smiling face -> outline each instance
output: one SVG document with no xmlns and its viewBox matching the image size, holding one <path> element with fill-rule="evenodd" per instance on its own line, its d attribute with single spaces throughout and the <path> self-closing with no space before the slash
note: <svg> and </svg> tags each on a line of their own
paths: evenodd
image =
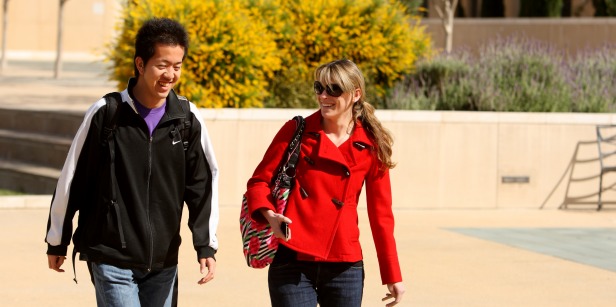
<svg viewBox="0 0 616 307">
<path fill-rule="evenodd" d="M 314 89 L 323 119 L 337 125 L 346 125 L 355 120 L 354 107 L 355 103 L 363 103 L 364 83 L 363 77 L 355 64 L 348 60 L 343 59 L 334 61 L 320 66 L 315 70 L 314 77 L 315 78 Z"/>
<path fill-rule="evenodd" d="M 349 121 L 352 116 L 352 106 L 361 96 L 361 89 L 354 89 L 350 91 L 343 91 L 340 96 L 336 97 L 336 94 L 332 95 L 332 91 L 327 91 L 324 87 L 336 88 L 337 87 L 341 88 L 341 86 L 333 82 L 317 81 L 322 85 L 321 88 L 315 86 L 315 92 L 317 96 L 317 99 L 321 113 L 324 119 L 331 120 L 336 122 L 341 121 Z M 319 93 L 320 88 L 324 89 Z"/>
<path fill-rule="evenodd" d="M 165 102 L 166 98 L 171 90 L 179 80 L 181 73 L 181 68 L 184 55 L 184 48 L 179 45 L 172 45 L 156 44 L 154 49 L 155 51 L 152 57 L 145 64 L 141 57 L 135 58 L 135 63 L 139 73 L 138 81 L 133 91 L 134 96 L 140 103 L 149 108 L 159 107 Z"/>
</svg>

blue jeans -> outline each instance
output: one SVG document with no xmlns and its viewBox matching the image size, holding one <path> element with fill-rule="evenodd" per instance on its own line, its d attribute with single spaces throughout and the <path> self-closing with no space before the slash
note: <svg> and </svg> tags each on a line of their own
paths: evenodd
<svg viewBox="0 0 616 307">
<path fill-rule="evenodd" d="M 97 306 L 123 306 L 128 307 L 151 306 L 157 306 L 170 307 L 172 304 L 172 296 L 175 279 L 177 272 L 177 266 L 149 272 L 139 270 L 118 268 L 114 266 L 100 263 L 91 263 L 91 268 L 96 292 Z"/>
<path fill-rule="evenodd" d="M 274 262 L 270 266 L 268 273 L 268 281 L 271 303 L 273 307 L 316 307 L 317 303 L 322 307 L 360 307 L 362 301 L 364 281 L 364 270 L 362 261 L 355 263 L 333 263 L 293 261 L 278 263 Z"/>
</svg>

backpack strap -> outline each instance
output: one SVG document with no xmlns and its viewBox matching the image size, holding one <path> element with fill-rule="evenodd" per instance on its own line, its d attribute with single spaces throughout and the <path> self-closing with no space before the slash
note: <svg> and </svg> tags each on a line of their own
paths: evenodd
<svg viewBox="0 0 616 307">
<path fill-rule="evenodd" d="M 190 107 L 188 99 L 186 97 L 178 95 L 178 99 L 182 110 L 185 115 L 183 119 L 177 119 L 181 122 L 175 127 L 179 127 L 181 133 L 181 137 L 183 145 L 184 151 L 187 151 L 189 143 L 189 135 L 191 124 L 189 117 L 190 113 Z"/>
<path fill-rule="evenodd" d="M 105 125 L 103 129 L 103 143 L 106 139 L 106 144 L 109 148 L 110 168 L 110 205 L 115 211 L 122 248 L 127 248 L 120 216 L 120 209 L 117 200 L 117 194 L 116 189 L 117 181 L 115 169 L 115 142 L 113 137 L 117 124 L 117 120 L 122 100 L 121 94 L 117 92 L 112 92 L 104 96 L 106 100 L 107 106 L 105 117 Z"/>
<path fill-rule="evenodd" d="M 117 111 L 122 100 L 121 94 L 118 92 L 112 92 L 107 94 L 102 97 L 106 100 L 106 105 L 103 129 L 101 133 L 101 144 L 102 148 L 109 147 L 111 179 L 111 201 L 115 206 L 117 211 L 117 203 L 115 185 L 116 183 L 114 159 L 115 161 L 115 143 L 113 140 L 113 134 L 115 130 L 119 111 Z M 74 282 L 77 283 L 75 261 L 77 252 L 77 248 L 73 247 L 72 257 L 74 277 Z M 125 244 L 123 237 L 122 239 L 123 245 Z M 123 235 L 122 231 L 119 232 Z M 122 227 L 120 223 L 120 227 Z"/>
<path fill-rule="evenodd" d="M 118 114 L 117 110 L 122 100 L 121 94 L 118 92 L 112 92 L 105 95 L 104 97 L 106 101 L 105 120 L 101 139 L 103 143 L 107 143 L 112 136 L 115 130 L 117 121 Z"/>
</svg>

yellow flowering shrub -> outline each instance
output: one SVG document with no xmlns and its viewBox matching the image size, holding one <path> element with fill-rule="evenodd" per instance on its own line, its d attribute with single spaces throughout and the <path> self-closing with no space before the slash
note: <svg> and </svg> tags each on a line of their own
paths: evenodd
<svg viewBox="0 0 616 307">
<path fill-rule="evenodd" d="M 405 74 L 412 71 L 417 59 L 431 55 L 431 40 L 419 23 L 419 17 L 413 17 L 406 14 L 406 9 L 399 1 L 375 0 L 251 0 L 249 6 L 253 14 L 266 20 L 269 29 L 275 34 L 283 65 L 270 86 L 270 90 L 273 94 L 266 104 L 270 106 L 283 107 L 313 107 L 315 99 L 311 91 L 312 75 L 314 69 L 323 63 L 342 58 L 348 58 L 358 65 L 366 77 L 369 94 L 374 94 L 378 100 L 382 99 L 388 89 Z"/>
<path fill-rule="evenodd" d="M 398 79 L 412 71 L 417 59 L 431 55 L 431 40 L 419 23 L 419 18 L 406 15 L 404 6 L 397 1 L 387 0 L 197 0 L 130 0 L 125 3 L 118 37 L 109 45 L 107 58 L 114 64 L 111 79 L 117 81 L 120 89 L 124 88 L 129 77 L 133 75 L 134 37 L 145 20 L 154 17 L 169 17 L 177 20 L 185 26 L 189 34 L 190 46 L 176 90 L 202 107 L 314 107 L 315 99 L 312 90 L 312 74 L 317 65 L 345 57 L 357 63 L 367 78 L 368 94 L 373 94 L 378 102 Z"/>
<path fill-rule="evenodd" d="M 274 37 L 266 28 L 265 24 L 252 16 L 242 0 L 132 0 L 125 4 L 122 22 L 117 39 L 109 46 L 107 58 L 114 64 L 111 79 L 118 81 L 118 89 L 125 88 L 129 77 L 133 76 L 134 39 L 138 30 L 145 21 L 153 17 L 165 17 L 174 19 L 184 25 L 189 35 L 189 49 L 182 67 L 182 74 L 179 82 L 175 88 L 178 93 L 187 97 L 201 107 L 262 107 L 264 99 L 269 95 L 267 90 L 268 82 L 280 67 L 280 59 Z"/>
</svg>

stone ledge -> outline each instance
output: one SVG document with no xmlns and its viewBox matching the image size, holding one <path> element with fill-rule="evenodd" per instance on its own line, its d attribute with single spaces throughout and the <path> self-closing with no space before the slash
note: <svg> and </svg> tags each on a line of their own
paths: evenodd
<svg viewBox="0 0 616 307">
<path fill-rule="evenodd" d="M 15 161 L 8 161 L 4 159 L 0 159 L 0 170 L 4 170 L 11 171 L 15 173 L 19 173 L 28 174 L 33 176 L 49 178 L 56 180 L 58 179 L 61 173 L 61 169 L 43 166 L 26 163 Z"/>
<path fill-rule="evenodd" d="M 0 209 L 32 209 L 49 208 L 51 200 L 52 195 L 13 195 L 11 196 L 0 196 Z"/>
</svg>

